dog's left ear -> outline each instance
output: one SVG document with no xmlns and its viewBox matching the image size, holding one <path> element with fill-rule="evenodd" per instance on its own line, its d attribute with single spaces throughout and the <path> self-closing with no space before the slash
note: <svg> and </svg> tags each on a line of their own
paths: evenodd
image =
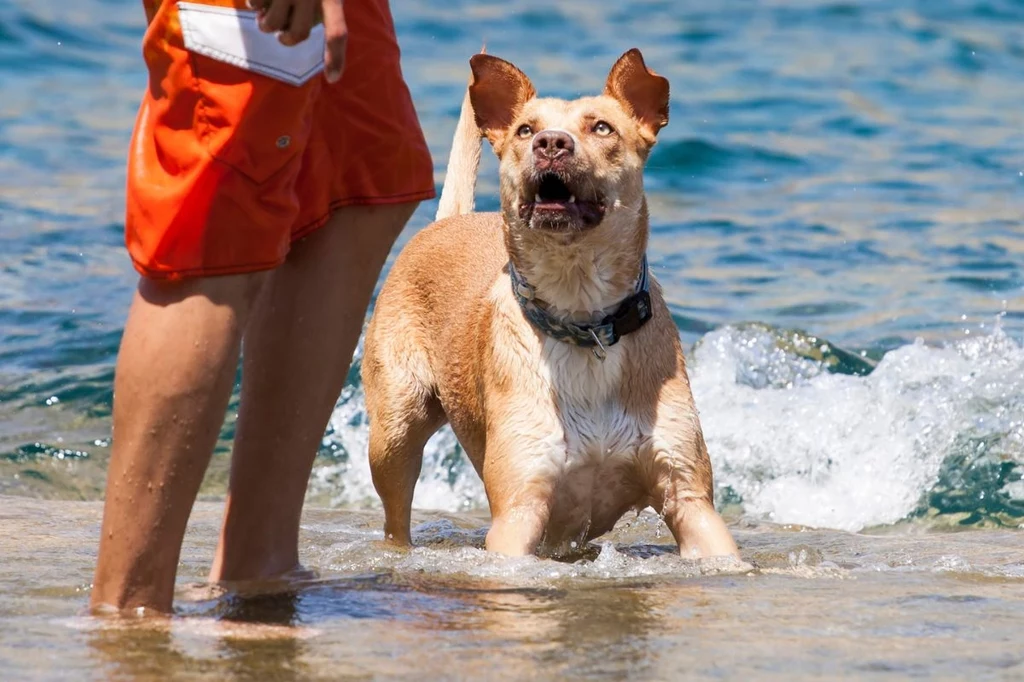
<svg viewBox="0 0 1024 682">
<path fill-rule="evenodd" d="M 641 133 L 648 142 L 653 144 L 656 134 L 668 123 L 669 113 L 669 81 L 646 67 L 641 52 L 635 48 L 622 55 L 612 68 L 607 79 L 604 93 L 616 99 L 639 123 Z"/>
</svg>

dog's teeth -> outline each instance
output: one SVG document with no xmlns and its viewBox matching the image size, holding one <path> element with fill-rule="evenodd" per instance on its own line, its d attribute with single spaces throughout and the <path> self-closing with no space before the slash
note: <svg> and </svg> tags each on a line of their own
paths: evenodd
<svg viewBox="0 0 1024 682">
<path fill-rule="evenodd" d="M 542 201 L 541 197 L 540 196 L 538 192 L 535 196 L 535 203 L 541 203 Z"/>
<path fill-rule="evenodd" d="M 575 195 L 571 195 L 569 199 L 569 203 L 574 203 L 576 202 L 576 198 Z"/>
</svg>

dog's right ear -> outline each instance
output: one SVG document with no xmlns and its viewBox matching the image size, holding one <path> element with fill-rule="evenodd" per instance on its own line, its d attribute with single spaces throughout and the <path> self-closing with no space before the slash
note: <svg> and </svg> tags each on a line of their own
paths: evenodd
<svg viewBox="0 0 1024 682">
<path fill-rule="evenodd" d="M 469 86 L 469 96 L 475 115 L 477 126 L 493 145 L 500 140 L 504 133 L 508 130 L 526 102 L 535 97 L 536 91 L 528 77 L 511 63 L 496 57 L 482 53 L 473 56 L 470 60 L 473 79 Z"/>
<path fill-rule="evenodd" d="M 640 50 L 634 48 L 622 55 L 613 67 L 606 81 L 605 94 L 615 98 L 633 117 L 637 122 L 642 136 L 652 145 L 658 132 L 668 123 L 669 111 L 669 83 L 667 79 L 655 73 L 646 66 Z"/>
</svg>

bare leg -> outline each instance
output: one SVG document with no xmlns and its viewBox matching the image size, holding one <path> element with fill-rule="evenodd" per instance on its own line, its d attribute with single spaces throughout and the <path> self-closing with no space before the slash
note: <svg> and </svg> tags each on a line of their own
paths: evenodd
<svg viewBox="0 0 1024 682">
<path fill-rule="evenodd" d="M 110 460 L 98 559 L 91 598 L 92 605 L 131 609 L 140 607 L 157 612 L 170 612 L 177 564 L 187 521 L 221 427 L 232 388 L 242 330 L 266 273 L 199 279 L 170 283 L 142 280 L 129 313 L 116 367 L 112 455 Z"/>
<path fill-rule="evenodd" d="M 212 581 L 257 579 L 278 576 L 298 567 L 298 529 L 312 463 L 345 380 L 374 286 L 392 245 L 413 212 L 415 203 L 385 206 L 343 208 L 336 212 L 328 224 L 294 246 L 286 263 L 272 273 L 245 335 L 242 394 L 223 530 L 210 576 Z"/>
</svg>

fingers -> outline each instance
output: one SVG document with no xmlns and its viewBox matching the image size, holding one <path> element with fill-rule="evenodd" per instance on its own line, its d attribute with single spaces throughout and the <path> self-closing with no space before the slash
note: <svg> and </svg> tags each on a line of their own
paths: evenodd
<svg viewBox="0 0 1024 682">
<path fill-rule="evenodd" d="M 313 27 L 322 19 L 325 31 L 324 71 L 328 82 L 333 83 L 340 79 L 344 65 L 348 33 L 341 0 L 247 0 L 248 5 L 259 13 L 259 26 L 264 32 L 279 33 L 279 41 L 286 45 L 295 45 L 302 42 L 308 38 Z"/>
<path fill-rule="evenodd" d="M 313 1 L 300 1 L 295 4 L 292 11 L 290 22 L 279 36 L 279 40 L 282 44 L 291 46 L 302 42 L 308 38 L 316 20 L 317 3 Z"/>
<path fill-rule="evenodd" d="M 266 5 L 260 13 L 259 20 L 260 29 L 269 33 L 275 33 L 287 29 L 292 18 L 293 7 L 296 3 L 292 0 L 274 0 Z M 304 4 L 300 2 L 297 4 Z"/>
<path fill-rule="evenodd" d="M 344 65 L 348 33 L 341 0 L 322 0 L 323 19 L 325 32 L 325 76 L 329 83 L 337 82 L 341 76 Z"/>
</svg>

